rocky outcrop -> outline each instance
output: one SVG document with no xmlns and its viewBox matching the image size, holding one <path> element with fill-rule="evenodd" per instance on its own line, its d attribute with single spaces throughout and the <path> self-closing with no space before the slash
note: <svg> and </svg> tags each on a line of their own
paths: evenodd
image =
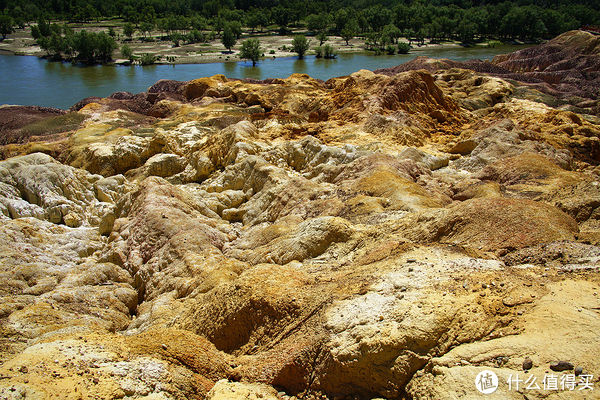
<svg viewBox="0 0 600 400">
<path fill-rule="evenodd" d="M 302 75 L 263 81 L 239 81 L 217 76 L 185 82 L 161 81 L 142 94 L 119 92 L 105 99 L 85 99 L 68 113 L 33 122 L 59 127 L 58 117 L 80 121 L 51 136 L 29 136 L 1 147 L 0 171 L 0 398 L 250 399 L 402 399 L 479 398 L 474 379 L 483 369 L 495 372 L 500 380 L 496 398 L 560 398 L 568 392 L 510 391 L 506 383 L 509 375 L 535 376 L 540 383 L 552 363 L 591 373 L 598 369 L 600 223 L 600 126 L 593 117 L 525 98 L 522 85 L 498 76 L 499 65 L 477 62 L 481 69 L 419 59 L 386 73 L 363 71 L 324 82 Z M 573 391 L 585 398 L 594 394 L 578 384 Z"/>
<path fill-rule="evenodd" d="M 581 30 L 575 30 L 563 34 L 541 45 L 531 47 L 508 54 L 496 56 L 491 62 L 478 60 L 460 61 L 432 59 L 425 57 L 417 57 L 413 60 L 399 66 L 375 71 L 387 75 L 393 75 L 403 72 L 424 69 L 431 72 L 443 71 L 460 68 L 470 70 L 489 76 L 520 82 L 522 86 L 518 91 L 518 95 L 551 105 L 570 105 L 570 109 L 598 115 L 598 92 L 600 88 L 600 40 L 597 35 Z M 470 89 L 476 89 L 482 82 L 476 82 Z M 483 78 L 484 81 L 490 78 Z"/>
<path fill-rule="evenodd" d="M 110 182 L 103 180 L 101 176 L 91 174 L 85 171 L 61 164 L 47 155 L 40 153 L 36 153 L 13 158 L 0 162 L 0 186 L 2 190 L 0 198 L 0 209 L 5 216 L 12 218 L 34 217 L 56 223 L 62 223 L 68 226 L 77 227 L 84 224 L 97 225 L 104 211 L 110 208 L 116 197 L 123 191 L 123 187 L 116 181 Z M 105 191 L 112 191 L 112 199 Z M 102 188 L 98 191 L 97 184 Z"/>
<path fill-rule="evenodd" d="M 518 51 L 511 54 L 495 56 L 492 63 L 515 73 L 519 73 L 551 85 L 546 91 L 553 90 L 562 97 L 573 96 L 589 99 L 596 99 L 600 83 L 600 38 L 596 35 L 583 31 L 570 31 L 539 46 Z"/>
</svg>

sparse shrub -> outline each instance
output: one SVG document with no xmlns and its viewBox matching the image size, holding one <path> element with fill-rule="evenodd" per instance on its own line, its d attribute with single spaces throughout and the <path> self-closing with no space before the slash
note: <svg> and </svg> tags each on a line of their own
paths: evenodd
<svg viewBox="0 0 600 400">
<path fill-rule="evenodd" d="M 411 48 L 411 46 L 407 43 L 403 42 L 399 42 L 397 46 L 398 48 L 398 54 L 408 54 Z"/>
<path fill-rule="evenodd" d="M 127 59 L 131 62 L 133 62 L 134 58 L 133 52 L 131 48 L 127 45 L 126 44 L 121 47 L 121 54 L 123 58 Z"/>
<path fill-rule="evenodd" d="M 299 58 L 303 58 L 306 52 L 309 48 L 310 42 L 304 35 L 296 35 L 293 39 L 292 45 L 293 49 L 293 51 L 297 53 Z"/>
<path fill-rule="evenodd" d="M 156 56 L 153 54 L 148 53 L 144 53 L 140 58 L 139 62 L 140 62 L 141 65 L 151 65 L 156 63 L 160 58 Z"/>
<path fill-rule="evenodd" d="M 333 59 L 337 56 L 336 55 L 334 48 L 330 45 L 327 45 L 323 46 L 319 46 L 315 48 L 315 53 L 317 58 Z"/>
</svg>

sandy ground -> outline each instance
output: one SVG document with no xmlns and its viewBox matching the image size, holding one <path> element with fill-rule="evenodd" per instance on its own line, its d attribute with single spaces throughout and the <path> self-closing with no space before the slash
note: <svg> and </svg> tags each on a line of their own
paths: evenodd
<svg viewBox="0 0 600 400">
<path fill-rule="evenodd" d="M 242 41 L 249 38 L 259 38 L 265 58 L 275 58 L 295 56 L 297 54 L 291 51 L 292 36 L 280 36 L 274 33 L 244 31 L 243 37 L 238 41 L 231 52 L 227 51 L 222 44 L 219 38 L 207 43 L 183 44 L 176 48 L 172 41 L 160 41 L 159 37 L 164 33 L 154 30 L 149 36 L 156 40 L 151 42 L 145 41 L 139 32 L 135 32 L 132 40 L 128 40 L 123 34 L 122 23 L 111 21 L 83 25 L 73 24 L 69 25 L 77 31 L 83 29 L 96 32 L 107 31 L 111 25 L 117 34 L 119 48 L 113 55 L 117 64 L 127 61 L 121 59 L 120 48 L 124 43 L 131 47 L 135 55 L 149 53 L 161 56 L 159 63 L 180 64 L 210 63 L 217 62 L 238 61 Z M 29 26 L 18 30 L 0 43 L 0 54 L 5 53 L 10 54 L 43 56 L 47 54 L 35 44 L 35 40 L 31 36 L 31 28 Z M 337 53 L 357 53 L 365 51 L 365 43 L 363 38 L 354 38 L 347 44 L 341 37 L 330 36 L 324 44 L 332 45 Z M 427 44 L 426 47 L 458 47 L 459 43 L 444 43 L 442 44 Z M 313 49 L 320 44 L 317 39 L 312 36 L 309 54 L 314 54 Z"/>
</svg>

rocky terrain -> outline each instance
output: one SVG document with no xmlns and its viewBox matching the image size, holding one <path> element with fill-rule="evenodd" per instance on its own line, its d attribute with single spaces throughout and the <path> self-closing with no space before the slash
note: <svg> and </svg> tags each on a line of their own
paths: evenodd
<svg viewBox="0 0 600 400">
<path fill-rule="evenodd" d="M 475 378 L 484 369 L 496 373 L 500 383 L 489 399 L 597 399 L 600 369 L 600 274 L 600 121 L 593 91 L 584 104 L 565 101 L 563 81 L 530 82 L 528 71 L 557 70 L 535 56 L 557 48 L 551 65 L 563 64 L 588 85 L 576 84 L 583 92 L 598 82 L 598 62 L 582 72 L 573 58 L 584 42 L 588 58 L 599 54 L 598 38 L 585 32 L 570 32 L 543 46 L 494 60 L 499 69 L 521 68 L 522 80 L 461 65 L 420 61 L 378 73 L 364 70 L 324 82 L 302 75 L 263 81 L 239 81 L 216 76 L 186 82 L 160 81 L 143 93 L 84 99 L 69 111 L 24 107 L 0 107 L 0 399 L 479 399 Z M 573 375 L 574 386 L 544 391 L 544 374 L 563 380 Z M 538 388 L 508 387 L 507 378 L 537 378 Z"/>
<path fill-rule="evenodd" d="M 393 68 L 374 71 L 388 75 L 411 70 L 424 69 L 433 72 L 443 69 L 460 68 L 467 69 L 505 79 L 518 86 L 513 96 L 541 102 L 554 107 L 562 106 L 574 112 L 600 115 L 600 105 L 598 98 L 600 91 L 600 36 L 581 31 L 572 31 L 559 36 L 541 45 L 528 48 L 508 54 L 496 56 L 491 62 L 478 60 L 460 62 L 444 59 L 440 60 L 423 57 L 417 57 L 412 61 Z"/>
</svg>

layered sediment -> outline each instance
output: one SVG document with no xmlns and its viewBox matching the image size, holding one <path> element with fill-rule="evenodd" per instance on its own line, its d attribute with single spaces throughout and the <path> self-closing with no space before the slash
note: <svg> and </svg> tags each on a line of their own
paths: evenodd
<svg viewBox="0 0 600 400">
<path fill-rule="evenodd" d="M 556 376 L 572 374 L 580 366 L 584 375 L 599 374 L 600 282 L 600 122 L 594 111 L 598 100 L 585 89 L 597 84 L 592 60 L 577 78 L 590 84 L 573 83 L 588 103 L 565 102 L 566 77 L 540 84 L 463 64 L 417 60 L 390 71 L 363 71 L 324 82 L 302 75 L 263 81 L 244 81 L 215 76 L 186 82 L 160 81 L 143 94 L 116 93 L 107 98 L 84 99 L 67 112 L 23 107 L 0 107 L 0 115 L 13 115 L 1 128 L 0 215 L 0 398 L 248 399 L 304 398 L 309 399 L 440 399 L 479 398 L 474 378 L 483 370 L 495 371 L 501 382 L 491 398 L 593 398 L 577 377 L 575 390 L 510 390 L 506 381 L 511 375 L 536 376 L 540 385 L 552 362 L 565 361 L 573 365 Z M 539 71 L 567 71 L 575 54 L 591 60 L 599 53 L 595 36 L 572 31 L 542 46 L 496 59 L 490 66 L 543 80 Z"/>
</svg>

